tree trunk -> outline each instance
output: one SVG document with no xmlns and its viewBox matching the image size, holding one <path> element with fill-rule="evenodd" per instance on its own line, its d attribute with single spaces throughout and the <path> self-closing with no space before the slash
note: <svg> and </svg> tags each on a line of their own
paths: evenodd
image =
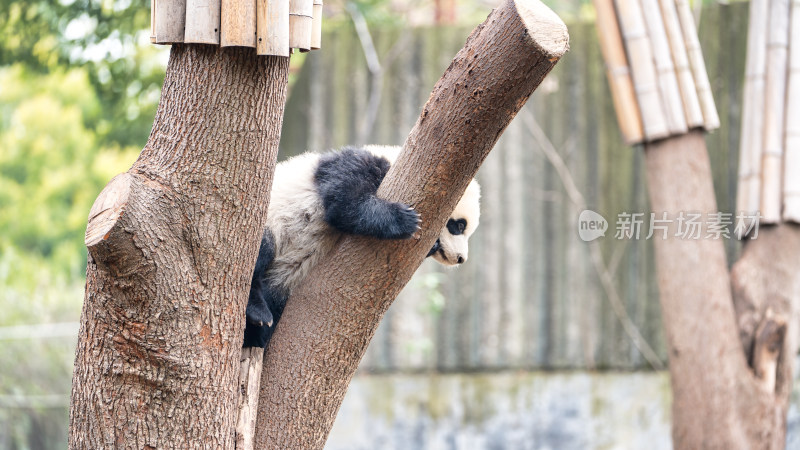
<svg viewBox="0 0 800 450">
<path fill-rule="evenodd" d="M 345 236 L 331 256 L 313 270 L 304 284 L 292 294 L 265 355 L 255 439 L 257 448 L 306 449 L 322 448 L 349 383 L 385 311 L 424 259 L 461 195 L 502 132 L 533 91 L 568 48 L 567 29 L 558 17 L 537 0 L 509 0 L 490 14 L 485 23 L 474 31 L 435 87 L 397 162 L 391 168 L 378 192 L 380 197 L 413 205 L 422 217 L 422 230 L 411 240 L 389 242 L 354 236 Z"/>
<path fill-rule="evenodd" d="M 233 447 L 241 348 L 248 290 L 267 210 L 268 197 L 281 129 L 288 74 L 288 57 L 257 57 L 254 49 L 174 44 L 152 133 L 138 160 L 129 171 L 114 178 L 98 197 L 90 214 L 86 237 L 89 253 L 86 291 L 75 363 L 70 414 L 69 448 L 148 448 Z"/>
<path fill-rule="evenodd" d="M 706 239 L 704 229 L 699 239 L 674 238 L 679 213 L 699 212 L 703 214 L 701 222 L 705 223 L 708 213 L 717 212 L 709 161 L 702 131 L 692 132 L 646 145 L 646 169 L 652 210 L 659 216 L 665 210 L 672 221 L 667 239 L 654 238 L 662 312 L 667 336 L 673 399 L 673 441 L 675 448 L 784 448 L 785 416 L 791 382 L 792 355 L 796 354 L 796 306 L 800 292 L 796 275 L 799 271 L 800 238 L 795 227 L 787 225 L 777 229 L 762 229 L 757 239 L 748 243 L 741 261 L 735 266 L 733 276 L 738 315 L 735 310 L 722 239 Z"/>
</svg>

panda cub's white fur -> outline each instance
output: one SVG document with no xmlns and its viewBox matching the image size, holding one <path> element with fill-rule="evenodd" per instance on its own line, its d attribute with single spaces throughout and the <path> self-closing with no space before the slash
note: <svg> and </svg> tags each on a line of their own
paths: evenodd
<svg viewBox="0 0 800 450">
<path fill-rule="evenodd" d="M 419 215 L 407 205 L 379 200 L 374 194 L 390 165 L 394 163 L 400 151 L 400 147 L 368 146 L 361 148 L 346 148 L 338 152 L 320 153 L 305 153 L 278 164 L 275 170 L 266 227 L 254 273 L 247 310 L 247 323 L 244 346 L 264 346 L 269 339 L 291 291 L 300 285 L 311 269 L 329 253 L 343 233 L 359 234 L 384 239 L 407 239 L 418 229 Z M 463 263 L 468 257 L 468 239 L 478 226 L 480 189 L 476 181 L 472 180 L 429 254 L 445 266 Z"/>
<path fill-rule="evenodd" d="M 330 252 L 341 233 L 325 222 L 322 200 L 317 192 L 314 177 L 320 154 L 314 153 L 305 153 L 276 165 L 268 212 L 267 227 L 273 234 L 275 249 L 275 257 L 268 270 L 274 280 L 290 291 L 297 287 L 316 264 Z"/>
</svg>

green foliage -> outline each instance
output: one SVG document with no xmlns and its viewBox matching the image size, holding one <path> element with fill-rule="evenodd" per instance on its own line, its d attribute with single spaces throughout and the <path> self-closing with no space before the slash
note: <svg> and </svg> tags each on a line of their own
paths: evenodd
<svg viewBox="0 0 800 450">
<path fill-rule="evenodd" d="M 50 70 L 57 66 L 80 63 L 83 49 L 101 54 L 104 48 L 113 48 L 118 40 L 124 47 L 133 43 L 137 31 L 149 28 L 149 2 L 144 0 L 45 0 L 20 2 L 11 0 L 0 0 L 0 64 L 23 63 L 27 66 L 43 71 Z"/>
<path fill-rule="evenodd" d="M 27 2 L 0 0 L 0 66 L 15 64 L 24 66 L 27 72 L 44 74 L 72 67 L 82 67 L 86 72 L 99 105 L 103 112 L 98 137 L 103 143 L 115 142 L 123 146 L 141 144 L 147 136 L 163 78 L 164 58 L 156 58 L 168 50 L 149 45 L 149 2 L 142 0 L 47 0 Z"/>
<path fill-rule="evenodd" d="M 5 310 L 0 324 L 42 322 L 45 317 L 42 311 L 60 311 L 37 294 L 44 288 L 55 288 L 50 293 L 57 297 L 65 291 L 59 286 L 80 283 L 85 265 L 86 252 L 82 242 L 88 212 L 95 197 L 112 176 L 128 168 L 138 153 L 138 147 L 122 147 L 114 143 L 104 143 L 95 130 L 107 119 L 103 117 L 101 103 L 93 90 L 86 70 L 77 68 L 57 70 L 47 75 L 33 73 L 20 64 L 0 69 L 0 146 L 3 150 L 0 154 L 0 290 Z M 70 302 L 73 306 L 81 301 L 79 296 Z M 14 313 L 17 306 L 26 311 Z M 51 320 L 65 320 L 55 315 Z"/>
<path fill-rule="evenodd" d="M 126 169 L 136 154 L 136 149 L 130 148 L 123 150 L 117 145 L 102 146 L 92 127 L 102 122 L 100 104 L 92 89 L 85 71 L 79 69 L 63 70 L 47 75 L 31 74 L 21 66 L 16 65 L 0 71 L 0 83 L 4 88 L 0 95 L 0 102 L 3 106 L 0 116 L 0 145 L 4 150 L 0 156 L 0 208 L 10 213 L 0 216 L 0 247 L 15 246 L 24 252 L 57 258 L 61 255 L 78 253 L 77 245 L 85 226 L 87 212 L 98 191 L 114 174 Z"/>
<path fill-rule="evenodd" d="M 82 284 L 86 255 L 83 238 L 88 211 L 95 197 L 112 176 L 128 168 L 147 139 L 160 93 L 168 48 L 149 45 L 149 2 L 141 0 L 36 0 L 27 2 L 0 0 L 0 262 L 13 260 L 8 277 L 0 277 L 0 303 L 9 303 L 12 298 L 37 299 L 38 285 Z M 32 313 L 36 306 L 31 306 L 29 316 L 3 314 L 0 325 L 21 322 L 41 322 L 41 315 Z M 69 304 L 80 305 L 80 296 L 67 300 L 61 288 L 52 293 Z M 74 313 L 54 320 L 73 320 L 78 316 Z"/>
</svg>

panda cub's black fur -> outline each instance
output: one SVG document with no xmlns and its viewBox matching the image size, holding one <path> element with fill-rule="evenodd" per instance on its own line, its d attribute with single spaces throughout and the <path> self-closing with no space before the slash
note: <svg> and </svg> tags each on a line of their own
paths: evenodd
<svg viewBox="0 0 800 450">
<path fill-rule="evenodd" d="M 363 148 L 347 148 L 326 154 L 306 153 L 276 165 L 266 228 L 263 235 L 253 275 L 248 303 L 244 347 L 264 347 L 273 333 L 291 291 L 300 284 L 312 268 L 328 254 L 342 233 L 370 236 L 381 239 L 408 239 L 419 229 L 420 215 L 410 206 L 381 199 L 376 196 L 378 187 L 399 153 L 399 147 L 368 146 Z M 444 265 L 460 264 L 467 259 L 467 240 L 478 225 L 480 189 L 473 179 L 429 255 Z"/>
<path fill-rule="evenodd" d="M 333 227 L 345 233 L 375 237 L 381 239 L 408 239 L 419 229 L 420 217 L 411 207 L 398 203 L 392 203 L 378 198 L 374 195 L 389 169 L 389 160 L 359 149 L 346 148 L 338 152 L 321 156 L 315 174 L 315 183 L 325 211 L 325 221 Z"/>
</svg>

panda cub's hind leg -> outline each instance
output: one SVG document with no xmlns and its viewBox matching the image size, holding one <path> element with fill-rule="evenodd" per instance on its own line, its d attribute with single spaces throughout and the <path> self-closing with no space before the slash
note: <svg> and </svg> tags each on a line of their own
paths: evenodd
<svg viewBox="0 0 800 450">
<path fill-rule="evenodd" d="M 270 306 L 275 294 L 267 276 L 267 271 L 275 256 L 275 249 L 274 238 L 270 230 L 265 230 L 261 242 L 258 255 L 253 274 L 246 312 L 246 323 L 244 343 L 243 347 L 250 347 L 255 346 L 264 347 L 276 319 Z"/>
<path fill-rule="evenodd" d="M 388 171 L 390 163 L 385 158 L 377 156 L 365 150 L 348 147 L 340 151 L 322 156 L 315 174 L 315 182 L 325 210 L 325 221 L 340 231 L 352 234 L 375 237 L 381 239 L 409 239 L 419 228 L 420 220 L 419 214 L 409 206 L 401 203 L 386 201 L 375 196 L 378 187 Z"/>
<path fill-rule="evenodd" d="M 247 322 L 257 326 L 271 326 L 273 322 L 273 317 L 268 305 L 267 300 L 268 281 L 266 275 L 267 269 L 272 262 L 275 256 L 275 252 L 274 237 L 270 231 L 266 230 L 262 236 L 258 255 L 251 282 L 251 286 L 246 311 Z"/>
<path fill-rule="evenodd" d="M 269 321 L 263 321 L 261 325 L 252 322 L 250 317 L 251 309 L 248 304 L 248 319 L 245 327 L 243 347 L 259 347 L 264 348 L 267 344 L 280 320 L 282 313 L 288 299 L 288 292 L 272 284 L 267 280 L 262 291 L 263 299 L 263 304 L 269 317 Z"/>
</svg>

